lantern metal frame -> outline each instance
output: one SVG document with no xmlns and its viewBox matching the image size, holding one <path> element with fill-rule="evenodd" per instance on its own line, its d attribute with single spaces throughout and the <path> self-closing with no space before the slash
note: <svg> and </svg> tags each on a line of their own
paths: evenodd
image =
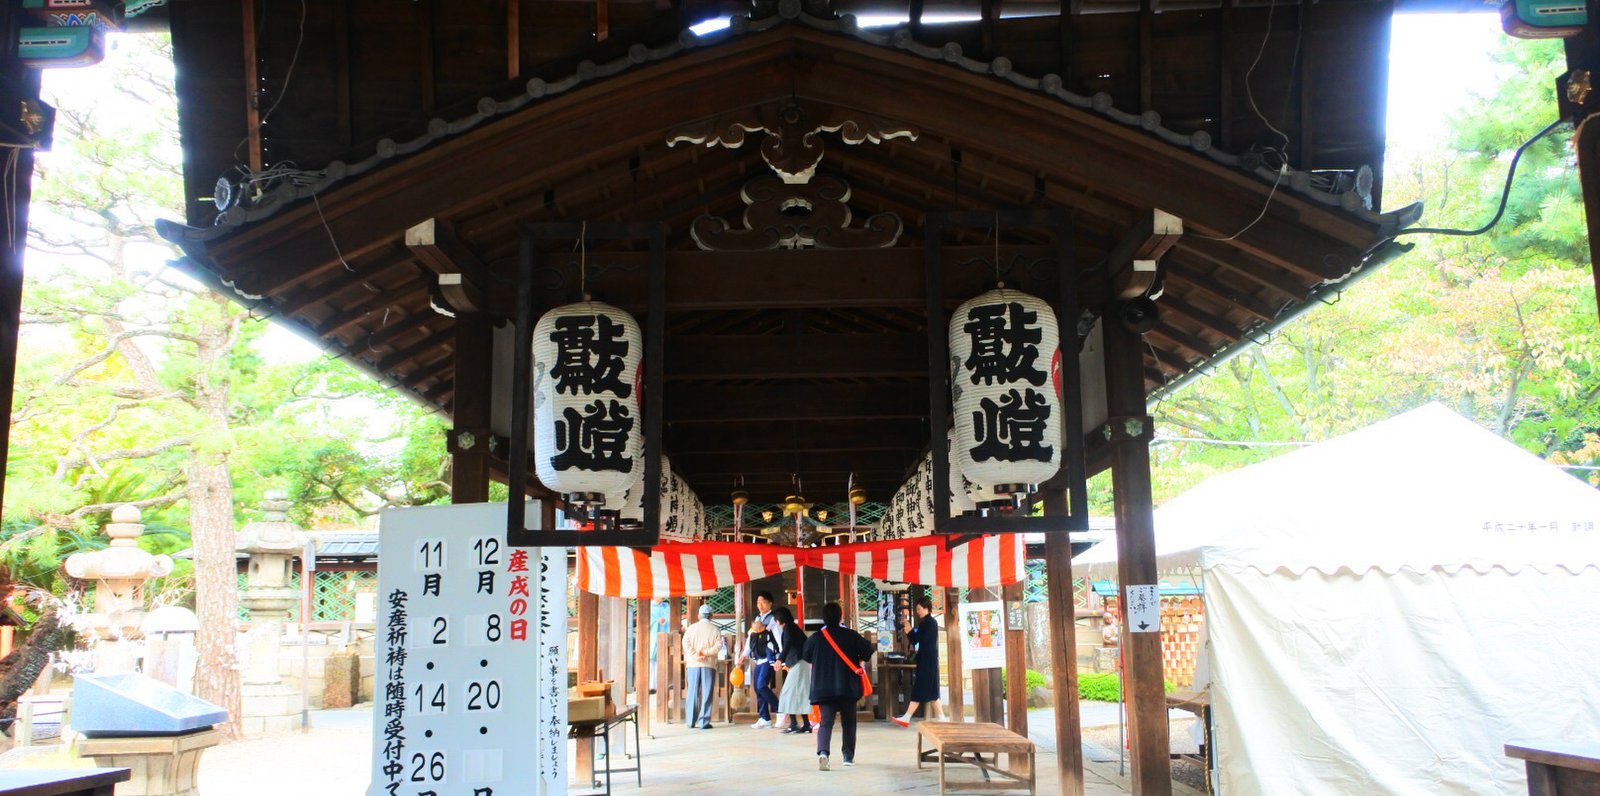
<svg viewBox="0 0 1600 796">
<path fill-rule="evenodd" d="M 661 458 L 663 442 L 664 395 L 666 242 L 664 225 L 658 222 L 618 223 L 548 222 L 520 226 L 512 395 L 512 425 L 507 478 L 514 491 L 527 482 L 529 471 L 529 440 L 533 328 L 539 309 L 561 302 L 535 294 L 534 280 L 543 256 L 538 247 L 542 241 L 570 241 L 580 237 L 593 241 L 640 240 L 649 242 L 649 285 L 644 330 L 644 395 L 641 403 L 645 460 L 642 528 L 624 529 L 599 526 L 589 532 L 527 528 L 526 502 L 515 499 L 507 501 L 507 544 L 513 547 L 563 547 L 580 544 L 587 546 L 651 547 L 660 541 Z"/>
<path fill-rule="evenodd" d="M 1077 320 L 1080 310 L 1071 221 L 1065 209 L 974 211 L 929 213 L 924 228 L 924 249 L 926 261 L 929 398 L 931 428 L 943 429 L 951 411 L 949 352 L 944 290 L 944 233 L 957 228 L 988 229 L 995 237 L 998 260 L 1000 231 L 1006 227 L 1044 228 L 1053 232 L 1055 256 L 1055 300 L 1036 290 L 1056 311 L 1061 332 L 1062 445 L 1062 465 L 1056 476 L 1040 486 L 1040 493 L 1052 489 L 1068 489 L 1068 512 L 1064 515 L 1033 517 L 1020 509 L 1006 514 L 982 513 L 950 517 L 951 496 L 940 485 L 949 484 L 950 456 L 946 444 L 932 444 L 935 528 L 939 532 L 969 538 L 984 534 L 1046 532 L 1067 533 L 1088 531 L 1089 510 L 1087 497 L 1086 450 L 1082 425 L 1082 403 Z"/>
</svg>

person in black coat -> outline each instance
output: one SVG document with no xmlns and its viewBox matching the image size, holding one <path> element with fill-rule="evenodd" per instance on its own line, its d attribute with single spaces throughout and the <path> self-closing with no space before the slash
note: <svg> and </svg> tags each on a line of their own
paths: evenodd
<svg viewBox="0 0 1600 796">
<path fill-rule="evenodd" d="M 828 770 L 832 730 L 836 717 L 842 726 L 843 737 L 841 751 L 845 766 L 853 766 L 856 737 L 856 704 L 862 696 L 861 679 L 857 673 L 874 653 L 873 646 L 853 630 L 841 626 L 842 610 L 837 603 L 827 603 L 823 608 L 823 627 L 806 639 L 801 657 L 811 665 L 811 702 L 818 706 L 821 720 L 817 738 L 818 770 Z"/>
<path fill-rule="evenodd" d="M 940 704 L 939 681 L 938 625 L 932 614 L 932 603 L 930 597 L 922 596 L 917 599 L 914 608 L 916 619 L 915 625 L 908 621 L 904 624 L 908 640 L 916 646 L 916 667 L 907 710 L 903 716 L 892 717 L 892 721 L 902 727 L 907 727 L 920 705 L 924 703 L 928 705 L 930 717 L 943 719 L 943 712 Z"/>
</svg>

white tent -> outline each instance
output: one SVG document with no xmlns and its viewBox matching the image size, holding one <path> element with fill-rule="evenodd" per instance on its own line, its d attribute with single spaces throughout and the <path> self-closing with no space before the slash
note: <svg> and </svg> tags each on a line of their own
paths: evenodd
<svg viewBox="0 0 1600 796">
<path fill-rule="evenodd" d="M 1526 794 L 1523 765 L 1503 755 L 1507 740 L 1600 739 L 1600 492 L 1438 405 L 1429 405 L 1351 434 L 1206 481 L 1156 511 L 1156 549 L 1161 572 L 1199 575 L 1205 593 L 1206 657 L 1221 794 Z M 1097 579 L 1116 578 L 1116 542 L 1106 541 L 1076 557 L 1073 571 Z"/>
</svg>

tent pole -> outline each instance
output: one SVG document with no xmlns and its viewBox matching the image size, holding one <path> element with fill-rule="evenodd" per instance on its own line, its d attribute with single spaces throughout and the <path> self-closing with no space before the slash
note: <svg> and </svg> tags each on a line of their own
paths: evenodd
<svg viewBox="0 0 1600 796">
<path fill-rule="evenodd" d="M 1112 319 L 1104 325 L 1108 418 L 1118 551 L 1119 606 L 1123 616 L 1124 694 L 1129 706 L 1128 717 L 1132 756 L 1132 792 L 1158 796 L 1171 795 L 1169 729 L 1163 679 L 1159 621 L 1142 633 L 1128 621 L 1130 587 L 1158 584 L 1155 548 L 1149 446 L 1152 422 L 1145 412 L 1144 340 Z"/>
</svg>

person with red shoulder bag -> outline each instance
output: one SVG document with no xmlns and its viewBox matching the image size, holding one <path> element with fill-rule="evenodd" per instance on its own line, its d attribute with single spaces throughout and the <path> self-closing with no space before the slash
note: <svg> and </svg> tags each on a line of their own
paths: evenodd
<svg viewBox="0 0 1600 796">
<path fill-rule="evenodd" d="M 842 727 L 841 755 L 845 766 L 853 766 L 856 741 L 856 703 L 872 691 L 865 664 L 874 653 L 874 647 L 855 631 L 841 625 L 842 610 L 837 603 L 827 603 L 822 609 L 823 627 L 805 639 L 802 658 L 811 665 L 811 703 L 819 709 L 820 718 L 817 728 L 817 754 L 819 770 L 829 770 L 832 730 L 836 719 Z"/>
</svg>

